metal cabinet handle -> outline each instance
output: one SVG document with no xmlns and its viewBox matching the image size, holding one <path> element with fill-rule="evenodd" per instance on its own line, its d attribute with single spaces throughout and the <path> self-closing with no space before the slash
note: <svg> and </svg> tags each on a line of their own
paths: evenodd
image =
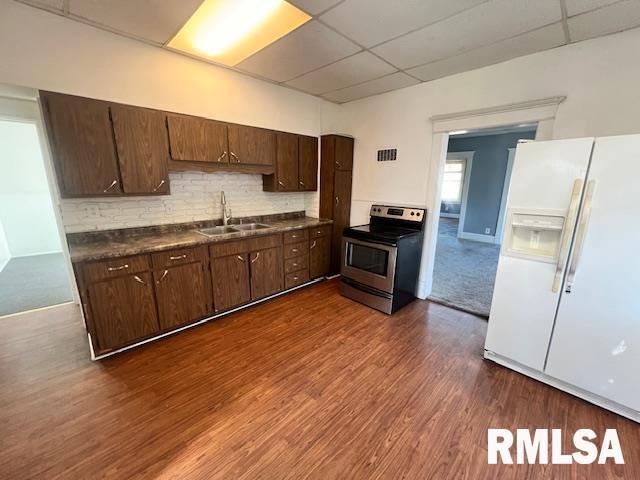
<svg viewBox="0 0 640 480">
<path fill-rule="evenodd" d="M 298 280 L 299 277 L 298 276 L 294 276 L 293 278 L 294 280 Z"/>
<path fill-rule="evenodd" d="M 115 267 L 109 267 L 106 269 L 110 272 L 117 271 L 130 268 L 129 267 L 129 264 L 126 264 Z"/>
<path fill-rule="evenodd" d="M 236 154 L 232 151 L 231 150 L 230 155 L 234 158 L 235 158 L 237 162 L 240 162 L 240 160 L 237 154 Z"/>
<path fill-rule="evenodd" d="M 164 270 L 164 271 L 161 277 L 156 283 L 159 284 L 161 283 L 163 279 L 167 276 L 168 272 L 168 270 Z"/>
<path fill-rule="evenodd" d="M 303 181 L 299 181 L 300 186 L 304 187 L 306 186 L 304 182 Z"/>
<path fill-rule="evenodd" d="M 146 281 L 145 283 L 138 275 L 134 275 L 133 278 L 134 280 L 143 285 L 146 285 Z"/>
<path fill-rule="evenodd" d="M 243 258 L 241 255 L 237 255 L 237 257 L 236 258 L 241 261 L 244 262 L 245 262 L 244 256 Z"/>
<path fill-rule="evenodd" d="M 293 253 L 297 253 L 298 251 L 298 249 L 297 248 L 293 248 L 292 251 Z"/>
<path fill-rule="evenodd" d="M 294 262 L 293 265 L 295 267 L 299 266 L 297 265 L 299 264 Z"/>
<path fill-rule="evenodd" d="M 186 259 L 187 257 L 186 253 L 178 256 L 171 256 L 168 258 L 172 261 L 183 259 Z"/>
<path fill-rule="evenodd" d="M 296 238 L 299 236 L 296 234 L 292 234 L 291 238 L 292 236 L 292 238 Z"/>
<path fill-rule="evenodd" d="M 310 247 L 310 249 L 316 248 L 314 247 L 317 245 L 317 241 L 316 243 L 315 239 Z"/>
<path fill-rule="evenodd" d="M 286 188 L 285 184 L 281 181 L 278 181 L 278 183 L 281 187 Z"/>
<path fill-rule="evenodd" d="M 339 204 L 339 197 L 337 196 L 336 195 L 335 200 L 336 206 L 340 205 Z"/>
<path fill-rule="evenodd" d="M 154 192 L 158 190 L 161 186 L 165 184 L 165 180 L 163 179 L 153 190 Z"/>
<path fill-rule="evenodd" d="M 335 165 L 339 168 L 341 167 L 341 164 L 337 161 L 335 161 Z"/>
<path fill-rule="evenodd" d="M 257 261 L 260 255 L 259 251 L 258 253 L 257 251 L 256 256 L 253 260 L 252 258 L 251 262 L 252 264 L 256 261 Z"/>
<path fill-rule="evenodd" d="M 561 243 L 558 255 L 558 260 L 556 265 L 556 269 L 552 286 L 552 291 L 555 293 L 559 291 L 562 278 L 566 264 L 566 260 L 570 243 L 570 240 L 575 222 L 583 184 L 583 180 L 579 178 L 574 180 L 574 183 L 570 203 L 561 238 Z"/>
<path fill-rule="evenodd" d="M 587 184 L 583 209 L 580 218 L 580 222 L 577 233 L 573 255 L 569 269 L 565 291 L 566 293 L 570 293 L 575 279 L 576 270 L 580 259 L 589 222 L 592 208 L 593 197 L 596 184 L 596 180 L 590 180 Z"/>
<path fill-rule="evenodd" d="M 103 190 L 103 193 L 107 193 L 110 190 L 115 186 L 116 186 L 118 182 L 117 178 L 116 180 L 113 180 L 113 181 L 108 187 Z"/>
<path fill-rule="evenodd" d="M 223 158 L 225 158 L 227 154 L 227 152 L 225 151 L 217 158 L 217 162 L 221 162 Z"/>
</svg>

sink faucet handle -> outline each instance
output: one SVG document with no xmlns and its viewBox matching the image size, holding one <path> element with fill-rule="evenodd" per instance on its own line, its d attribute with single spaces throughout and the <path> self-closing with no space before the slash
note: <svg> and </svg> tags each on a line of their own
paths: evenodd
<svg viewBox="0 0 640 480">
<path fill-rule="evenodd" d="M 221 191 L 221 203 L 222 205 L 226 205 L 226 199 L 225 192 L 223 191 Z"/>
</svg>

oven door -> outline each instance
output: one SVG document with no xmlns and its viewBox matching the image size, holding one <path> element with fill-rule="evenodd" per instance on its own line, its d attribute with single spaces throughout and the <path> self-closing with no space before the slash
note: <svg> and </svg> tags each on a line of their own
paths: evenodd
<svg viewBox="0 0 640 480">
<path fill-rule="evenodd" d="M 378 243 L 359 240 L 343 236 L 341 263 L 341 273 L 344 277 L 388 293 L 393 293 L 397 251 L 397 247 Z"/>
</svg>

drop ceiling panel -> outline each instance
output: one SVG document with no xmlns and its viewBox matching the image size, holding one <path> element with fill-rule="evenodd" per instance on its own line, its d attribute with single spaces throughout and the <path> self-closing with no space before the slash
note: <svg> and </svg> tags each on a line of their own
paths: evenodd
<svg viewBox="0 0 640 480">
<path fill-rule="evenodd" d="M 289 80 L 353 54 L 361 50 L 358 46 L 319 22 L 313 20 L 265 48 L 237 65 L 241 70 L 280 82 Z"/>
<path fill-rule="evenodd" d="M 204 0 L 108 0 L 69 0 L 69 11 L 71 15 L 75 15 L 118 31 L 132 35 L 156 43 L 162 44 L 170 40 L 191 16 Z"/>
<path fill-rule="evenodd" d="M 408 68 L 448 57 L 529 31 L 561 20 L 560 2 L 554 0 L 492 0 L 442 21 L 376 47 L 373 51 L 399 68 Z"/>
<path fill-rule="evenodd" d="M 567 9 L 567 15 L 572 16 L 587 12 L 595 9 L 610 5 L 621 0 L 565 0 L 566 5 Z"/>
<path fill-rule="evenodd" d="M 51 10 L 57 10 L 61 12 L 63 11 L 64 4 L 64 0 L 20 0 L 24 3 L 38 7 L 42 7 Z"/>
<path fill-rule="evenodd" d="M 462 72 L 505 61 L 517 57 L 556 47 L 565 44 L 564 32 L 561 23 L 552 25 L 483 47 L 452 57 L 441 60 L 408 70 L 410 74 L 422 80 L 427 81 Z"/>
<path fill-rule="evenodd" d="M 368 52 L 362 52 L 350 57 L 349 57 L 288 82 L 286 84 L 313 94 L 322 94 L 370 80 L 392 73 L 396 70 L 391 66 L 374 55 Z"/>
<path fill-rule="evenodd" d="M 420 83 L 419 81 L 406 74 L 401 72 L 397 72 L 390 75 L 354 86 L 339 90 L 323 95 L 323 97 L 333 102 L 342 103 L 386 92 L 402 88 Z"/>
<path fill-rule="evenodd" d="M 625 30 L 635 27 L 640 26 L 640 1 L 636 0 L 624 0 L 624 1 L 568 19 L 569 34 L 572 42 L 575 42 Z"/>
<path fill-rule="evenodd" d="M 401 1 L 377 0 L 347 0 L 321 16 L 321 20 L 332 26 L 360 44 L 369 47 L 440 20 L 486 1 L 487 0 L 405 0 Z"/>
<path fill-rule="evenodd" d="M 287 0 L 292 4 L 312 15 L 317 15 L 335 5 L 341 1 L 339 0 Z"/>
</svg>

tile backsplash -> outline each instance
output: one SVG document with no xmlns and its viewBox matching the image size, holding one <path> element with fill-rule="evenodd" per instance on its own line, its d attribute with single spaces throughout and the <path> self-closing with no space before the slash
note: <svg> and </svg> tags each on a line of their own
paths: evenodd
<svg viewBox="0 0 640 480">
<path fill-rule="evenodd" d="M 262 191 L 262 176 L 232 173 L 214 173 L 185 172 L 170 174 L 171 194 L 160 196 L 142 196 L 138 197 L 63 199 L 61 203 L 62 218 L 67 233 L 169 224 L 221 218 L 220 192 L 224 189 L 227 199 L 227 206 L 231 208 L 233 217 L 255 216 L 306 210 L 308 216 L 318 217 L 318 192 L 271 193 Z"/>
</svg>

